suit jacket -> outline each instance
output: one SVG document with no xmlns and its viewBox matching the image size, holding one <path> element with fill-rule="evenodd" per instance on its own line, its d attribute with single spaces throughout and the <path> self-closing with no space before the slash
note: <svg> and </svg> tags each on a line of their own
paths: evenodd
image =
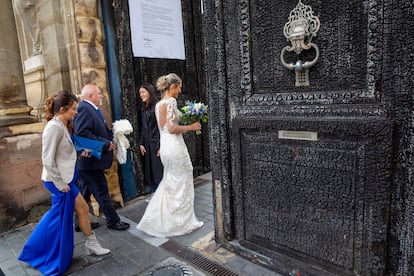
<svg viewBox="0 0 414 276">
<path fill-rule="evenodd" d="M 141 115 L 141 124 L 139 144 L 145 146 L 147 150 L 151 149 L 156 152 L 160 147 L 160 135 L 155 114 L 155 105 L 152 105 L 148 111 L 142 111 Z"/>
<path fill-rule="evenodd" d="M 66 127 L 61 120 L 56 117 L 49 121 L 43 131 L 42 138 L 42 160 L 43 166 L 41 179 L 44 181 L 51 182 L 60 190 L 61 190 L 73 180 L 77 156 L 77 154 L 68 131 Z"/>
<path fill-rule="evenodd" d="M 85 101 L 81 101 L 78 107 L 78 114 L 75 116 L 73 124 L 74 124 L 75 135 L 104 142 L 105 142 L 102 152 L 101 160 L 94 157 L 81 157 L 78 161 L 78 166 L 79 170 L 103 170 L 111 167 L 113 159 L 113 151 L 107 151 L 113 138 L 113 135 L 111 130 L 100 116 L 97 110 L 89 103 Z"/>
</svg>

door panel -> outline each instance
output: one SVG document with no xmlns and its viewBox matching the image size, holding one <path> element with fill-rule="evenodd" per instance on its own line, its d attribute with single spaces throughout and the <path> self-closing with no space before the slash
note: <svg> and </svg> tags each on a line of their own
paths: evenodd
<svg viewBox="0 0 414 276">
<path fill-rule="evenodd" d="M 382 2 L 377 0 L 375 5 L 368 1 L 306 1 L 320 20 L 321 26 L 316 37 L 312 40 L 320 48 L 320 59 L 309 71 L 310 86 L 295 87 L 295 72 L 288 70 L 280 63 L 281 50 L 290 44 L 282 32 L 290 12 L 297 5 L 297 1 L 244 0 L 234 1 L 224 0 L 207 7 L 205 30 L 214 26 L 215 30 L 206 35 L 207 65 L 219 67 L 207 80 L 208 91 L 215 91 L 210 95 L 212 132 L 219 136 L 212 139 L 212 164 L 217 210 L 216 215 L 218 240 L 238 253 L 286 274 L 297 268 L 304 275 L 381 275 L 385 273 L 388 219 L 390 191 L 390 180 L 392 144 L 391 140 L 392 122 L 386 115 L 386 109 L 381 101 L 382 43 Z M 305 51 L 298 55 L 287 56 L 290 62 L 300 59 L 305 61 L 314 59 L 314 51 Z M 211 19 L 213 12 L 218 15 Z M 225 117 L 225 124 L 220 124 Z"/>
</svg>

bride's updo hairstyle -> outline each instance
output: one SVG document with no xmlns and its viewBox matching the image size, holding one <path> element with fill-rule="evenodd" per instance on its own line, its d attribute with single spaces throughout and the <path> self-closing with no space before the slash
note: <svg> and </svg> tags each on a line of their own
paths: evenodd
<svg viewBox="0 0 414 276">
<path fill-rule="evenodd" d="M 165 92 L 172 84 L 178 84 L 182 83 L 182 80 L 174 73 L 168 73 L 170 74 L 159 77 L 156 84 L 157 90 L 159 90 L 161 93 L 163 97 Z"/>
</svg>

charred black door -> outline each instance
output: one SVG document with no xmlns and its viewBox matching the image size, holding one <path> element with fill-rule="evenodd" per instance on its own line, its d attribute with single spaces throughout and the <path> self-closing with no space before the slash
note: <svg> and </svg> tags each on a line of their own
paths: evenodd
<svg viewBox="0 0 414 276">
<path fill-rule="evenodd" d="M 412 1 L 320 1 L 223 0 L 205 2 L 204 24 L 206 59 L 206 81 L 211 110 L 211 158 L 216 206 L 216 238 L 222 244 L 239 253 L 286 275 L 296 268 L 302 275 L 378 275 L 408 275 L 413 239 L 405 231 L 413 232 L 412 214 L 407 217 L 404 205 L 412 208 L 413 202 L 401 194 L 402 189 L 412 191 L 410 168 L 412 160 L 404 153 L 411 150 L 412 98 L 412 62 L 413 47 L 404 42 L 410 34 L 397 27 L 401 24 L 413 27 Z M 311 7 L 320 20 L 320 29 L 313 41 L 320 49 L 320 60 L 309 71 L 310 86 L 295 87 L 295 72 L 285 69 L 280 60 L 280 53 L 289 43 L 282 32 L 291 11 L 301 2 Z"/>
</svg>

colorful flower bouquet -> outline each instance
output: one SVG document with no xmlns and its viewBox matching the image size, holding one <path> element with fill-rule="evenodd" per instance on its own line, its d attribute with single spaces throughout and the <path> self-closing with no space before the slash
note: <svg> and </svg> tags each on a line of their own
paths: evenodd
<svg viewBox="0 0 414 276">
<path fill-rule="evenodd" d="M 208 113 L 207 115 L 208 106 L 203 103 L 199 102 L 198 103 L 194 102 L 186 101 L 186 105 L 180 108 L 181 114 L 182 112 L 179 122 L 179 124 L 184 125 L 189 125 L 195 122 L 200 121 L 204 123 L 207 123 L 208 119 Z M 201 130 L 197 130 L 196 133 L 197 135 L 201 134 Z"/>
</svg>

